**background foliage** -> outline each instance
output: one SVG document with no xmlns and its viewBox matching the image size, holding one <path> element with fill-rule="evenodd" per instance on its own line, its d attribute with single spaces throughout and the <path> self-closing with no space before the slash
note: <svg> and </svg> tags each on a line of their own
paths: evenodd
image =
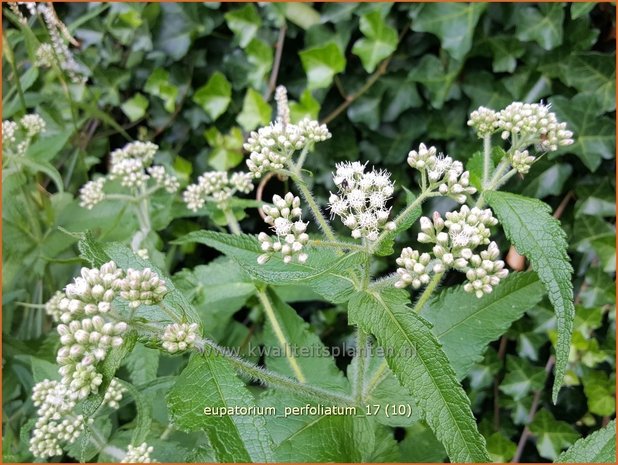
<svg viewBox="0 0 618 465">
<path fill-rule="evenodd" d="M 57 338 L 49 319 L 38 306 L 69 281 L 80 265 L 74 237 L 63 232 L 92 230 L 101 242 L 130 240 L 136 220 L 117 204 L 108 201 L 87 212 L 74 200 L 78 188 L 97 171 L 105 171 L 109 151 L 137 138 L 160 144 L 159 162 L 171 166 L 186 185 L 205 170 L 244 167 L 242 143 L 247 132 L 271 120 L 273 83 L 287 85 L 292 101 L 292 118 L 309 115 L 327 122 L 334 138 L 318 145 L 305 166 L 315 174 L 313 187 L 323 204 L 330 188 L 330 172 L 339 160 L 365 160 L 392 171 L 399 186 L 412 187 L 409 169 L 400 169 L 409 150 L 420 142 L 432 144 L 463 161 L 480 149 L 480 142 L 466 126 L 467 114 L 481 104 L 497 110 L 514 100 L 546 100 L 575 133 L 576 144 L 536 164 L 528 176 L 511 180 L 505 189 L 550 203 L 566 232 L 575 271 L 576 319 L 566 386 L 553 406 L 548 366 L 555 337 L 555 319 L 547 298 L 539 299 L 485 354 L 463 380 L 493 460 L 511 461 L 522 434 L 535 439 L 525 442 L 520 461 L 551 461 L 578 438 L 595 430 L 615 416 L 615 12 L 611 4 L 251 4 L 95 3 L 56 5 L 58 13 L 81 44 L 75 56 L 89 70 L 87 86 L 71 84 L 61 73 L 32 66 L 37 43 L 50 41 L 39 21 L 21 29 L 7 13 L 3 20 L 3 120 L 36 111 L 45 118 L 49 129 L 27 154 L 29 161 L 21 171 L 3 174 L 3 451 L 5 461 L 32 460 L 20 431 L 34 410 L 29 395 L 32 385 L 48 374 Z M 204 245 L 169 243 L 192 230 L 221 228 L 225 221 L 209 210 L 194 218 L 177 199 L 173 204 L 160 198 L 154 216 L 160 254 L 152 259 L 173 275 L 176 285 L 194 303 L 211 335 L 224 345 L 257 344 L 271 337 L 253 310 L 259 304 L 241 269 Z M 351 438 L 341 438 L 340 450 L 313 448 L 311 460 L 357 461 L 361 460 L 443 461 L 446 457 L 430 431 L 418 421 L 383 429 L 384 450 L 361 457 Z M 290 304 L 327 346 L 352 344 L 345 306 L 325 304 L 307 288 L 279 289 L 279 297 Z M 150 435 L 158 440 L 159 460 L 210 460 L 214 455 L 202 434 L 164 433 L 168 420 L 161 388 L 142 393 L 153 418 Z M 166 357 L 138 344 L 120 373 L 138 385 L 146 385 L 180 373 L 188 360 Z M 123 407 L 101 426 L 115 444 L 126 444 L 134 413 L 132 405 Z M 311 436 L 281 446 L 281 457 L 298 459 L 297 451 L 320 441 Z M 238 211 L 244 231 L 257 232 L 264 228 L 255 210 Z M 267 185 L 265 197 L 286 188 L 275 178 Z M 346 419 L 330 419 L 325 430 L 346 428 Z M 427 212 L 451 207 L 444 199 L 425 207 Z M 350 361 L 344 356 L 336 360 L 341 369 Z M 529 414 L 534 401 L 540 409 L 531 419 Z M 385 259 L 378 272 L 394 266 Z M 504 251 L 510 245 L 501 237 Z"/>
</svg>

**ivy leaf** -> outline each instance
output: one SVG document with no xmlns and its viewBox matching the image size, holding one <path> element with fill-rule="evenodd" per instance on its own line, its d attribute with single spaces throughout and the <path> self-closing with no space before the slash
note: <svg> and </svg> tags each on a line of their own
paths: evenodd
<svg viewBox="0 0 618 465">
<path fill-rule="evenodd" d="M 546 375 L 544 367 L 535 366 L 523 358 L 507 355 L 507 373 L 500 385 L 500 390 L 511 397 L 515 400 L 520 400 L 528 396 L 534 391 L 541 390 L 544 386 Z"/>
<path fill-rule="evenodd" d="M 308 118 L 316 120 L 318 119 L 318 115 L 321 107 L 319 102 L 313 97 L 310 90 L 306 89 L 301 95 L 298 102 L 291 101 L 289 105 L 290 111 L 290 117 L 292 122 L 298 122 L 304 118 Z"/>
<path fill-rule="evenodd" d="M 616 420 L 614 419 L 604 427 L 594 432 L 585 438 L 579 439 L 566 451 L 561 454 L 555 461 L 555 463 L 611 463 L 615 462 L 616 456 Z"/>
<path fill-rule="evenodd" d="M 193 97 L 193 101 L 200 106 L 211 118 L 214 121 L 225 112 L 231 101 L 231 85 L 225 76 L 217 70 L 211 77 L 205 85 L 197 89 Z"/>
<path fill-rule="evenodd" d="M 486 451 L 484 438 L 480 435 L 470 408 L 470 402 L 458 381 L 439 343 L 431 331 L 429 323 L 414 313 L 408 305 L 409 300 L 407 292 L 389 288 L 379 292 L 357 292 L 348 303 L 350 321 L 358 325 L 365 331 L 374 335 L 385 352 L 385 358 L 402 385 L 415 397 L 424 419 L 444 446 L 452 462 L 488 462 L 489 458 Z"/>
<path fill-rule="evenodd" d="M 442 47 L 456 60 L 461 60 L 470 51 L 475 28 L 480 16 L 486 8 L 487 4 L 479 3 L 433 3 L 423 5 L 419 11 L 411 11 L 412 22 L 411 29 L 417 32 L 431 32 L 440 38 Z"/>
<path fill-rule="evenodd" d="M 236 120 L 245 131 L 250 131 L 261 125 L 266 125 L 271 121 L 272 109 L 268 103 L 264 99 L 261 94 L 252 88 L 249 88 L 244 98 L 242 111 L 238 115 Z"/>
<path fill-rule="evenodd" d="M 273 291 L 268 291 L 268 295 L 273 307 L 273 311 L 284 335 L 287 346 L 295 357 L 297 363 L 307 382 L 344 393 L 348 392 L 348 382 L 336 365 L 334 359 L 326 354 L 328 350 L 322 343 L 317 335 L 311 332 L 308 324 L 298 315 L 294 309 L 285 303 Z M 295 378 L 295 374 L 289 365 L 286 355 L 286 348 L 281 346 L 275 335 L 271 320 L 267 318 L 265 327 L 264 342 L 266 346 L 277 347 L 283 350 L 280 356 L 267 355 L 265 361 L 266 366 L 273 371 Z"/>
<path fill-rule="evenodd" d="M 261 19 L 256 8 L 253 4 L 249 3 L 243 7 L 227 12 L 224 16 L 229 29 L 233 31 L 241 48 L 245 48 L 255 36 L 261 24 Z"/>
<path fill-rule="evenodd" d="M 474 365 L 482 360 L 482 356 L 489 343 L 504 334 L 511 324 L 522 316 L 524 312 L 538 303 L 544 295 L 544 288 L 535 273 L 530 272 L 512 273 L 492 292 L 479 299 L 473 294 L 465 292 L 461 286 L 449 288 L 433 299 L 421 311 L 421 315 L 433 325 L 433 332 L 441 343 L 459 379 L 463 379 L 470 371 Z"/>
<path fill-rule="evenodd" d="M 615 388 L 615 379 L 610 378 L 604 371 L 596 370 L 590 370 L 582 378 L 584 386 L 584 391 L 588 401 L 588 406 L 591 413 L 601 416 L 608 416 L 614 414 L 616 409 Z"/>
<path fill-rule="evenodd" d="M 149 100 L 140 93 L 136 93 L 134 96 L 122 104 L 120 107 L 123 112 L 129 119 L 132 122 L 138 121 L 140 119 L 144 116 L 149 105 Z"/>
<path fill-rule="evenodd" d="M 513 457 L 516 451 L 516 444 L 500 432 L 496 432 L 487 438 L 487 448 L 492 461 L 499 463 L 505 463 L 510 461 Z"/>
<path fill-rule="evenodd" d="M 505 35 L 506 36 L 492 36 L 487 40 L 493 54 L 492 67 L 493 72 L 505 72 L 512 73 L 515 71 L 517 64 L 517 59 L 523 56 L 525 52 L 525 48 L 521 42 L 513 37 Z"/>
<path fill-rule="evenodd" d="M 337 45 L 333 41 L 324 45 L 312 47 L 304 50 L 299 53 L 303 68 L 307 74 L 309 90 L 328 87 L 331 85 L 334 75 L 344 71 L 346 63 L 345 57 Z"/>
<path fill-rule="evenodd" d="M 178 377 L 174 386 L 167 396 L 169 411 L 175 425 L 184 430 L 191 431 L 201 430 L 205 431 L 219 462 L 273 462 L 272 441 L 266 428 L 262 417 L 253 415 L 204 415 L 204 408 L 249 407 L 255 406 L 252 396 L 225 360 L 216 354 L 192 357 L 188 365 Z"/>
<path fill-rule="evenodd" d="M 408 76 L 410 81 L 421 83 L 427 90 L 432 107 L 436 109 L 441 109 L 448 96 L 457 77 L 461 69 L 461 64 L 450 59 L 446 67 L 440 59 L 434 55 L 424 55 L 418 64 L 413 67 Z"/>
<path fill-rule="evenodd" d="M 254 38 L 245 49 L 248 61 L 251 66 L 251 69 L 248 77 L 249 81 L 253 87 L 260 88 L 266 75 L 270 72 L 273 62 L 273 48 L 260 39 Z"/>
<path fill-rule="evenodd" d="M 162 99 L 164 103 L 165 110 L 170 113 L 175 110 L 175 104 L 178 93 L 178 87 L 174 85 L 170 82 L 169 73 L 165 70 L 161 68 L 157 68 L 148 78 L 144 87 L 144 92 Z"/>
<path fill-rule="evenodd" d="M 283 15 L 290 21 L 303 29 L 307 30 L 313 26 L 320 23 L 320 14 L 312 7 L 309 4 L 297 2 L 291 2 L 287 3 L 278 4 L 283 8 Z"/>
<path fill-rule="evenodd" d="M 515 15 L 514 22 L 516 26 L 516 35 L 519 40 L 524 41 L 536 41 L 540 46 L 546 50 L 550 50 L 562 44 L 563 36 L 564 9 L 561 4 L 555 3 L 551 4 L 523 5 L 515 10 Z"/>
<path fill-rule="evenodd" d="M 519 253 L 527 257 L 547 290 L 550 301 L 555 309 L 558 338 L 556 345 L 556 360 L 555 377 L 552 396 L 555 403 L 564 377 L 569 354 L 574 315 L 573 292 L 571 279 L 572 269 L 567 252 L 566 235 L 560 226 L 560 222 L 551 216 L 551 208 L 541 201 L 505 192 L 487 191 L 482 194 L 496 214 L 505 231 L 507 237 L 514 245 Z"/>
<path fill-rule="evenodd" d="M 369 73 L 373 73 L 379 63 L 397 49 L 398 37 L 396 29 L 388 25 L 382 15 L 377 10 L 363 15 L 360 17 L 360 29 L 365 37 L 356 41 L 351 52 L 360 57 L 364 68 Z"/>
<path fill-rule="evenodd" d="M 198 242 L 212 247 L 233 258 L 252 278 L 265 283 L 274 285 L 297 284 L 306 284 L 328 300 L 334 303 L 346 302 L 355 291 L 354 275 L 350 271 L 355 269 L 366 260 L 366 255 L 359 252 L 353 252 L 343 256 L 339 256 L 330 249 L 307 247 L 309 258 L 305 264 L 292 263 L 286 264 L 278 257 L 272 257 L 265 265 L 258 265 L 257 258 L 263 253 L 256 237 L 248 235 L 232 235 L 208 231 L 196 231 L 176 240 L 178 244 Z"/>
<path fill-rule="evenodd" d="M 540 410 L 536 415 L 534 420 L 530 426 L 530 430 L 536 437 L 536 444 L 539 454 L 544 457 L 553 460 L 557 458 L 562 449 L 568 447 L 579 438 L 578 433 L 566 422 L 556 420 L 550 412 L 546 410 Z"/>
<path fill-rule="evenodd" d="M 574 20 L 578 18 L 589 14 L 592 9 L 598 4 L 595 2 L 577 2 L 570 4 L 571 8 L 571 18 Z"/>
</svg>

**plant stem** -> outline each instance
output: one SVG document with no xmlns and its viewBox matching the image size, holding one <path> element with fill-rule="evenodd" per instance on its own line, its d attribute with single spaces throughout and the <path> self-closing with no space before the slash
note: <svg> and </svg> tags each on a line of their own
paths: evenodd
<svg viewBox="0 0 618 465">
<path fill-rule="evenodd" d="M 502 177 L 510 165 L 507 159 L 503 159 L 497 166 L 491 179 L 488 184 L 489 185 L 484 186 L 483 192 L 495 190 L 500 185 L 499 183 L 502 179 Z M 482 208 L 485 204 L 485 200 L 481 194 L 476 202 L 475 207 Z"/>
<path fill-rule="evenodd" d="M 308 245 L 316 247 L 324 247 L 335 248 L 343 250 L 354 250 L 366 252 L 367 248 L 361 245 L 342 241 L 336 241 L 314 240 L 309 240 Z"/>
<path fill-rule="evenodd" d="M 270 322 L 280 346 L 285 352 L 287 361 L 295 375 L 295 376 L 302 384 L 306 383 L 306 378 L 292 351 L 292 350 L 288 343 L 285 335 L 276 315 L 273 307 L 266 290 L 258 290 L 257 294 L 259 299 Z"/>
<path fill-rule="evenodd" d="M 252 379 L 258 380 L 265 384 L 283 389 L 296 394 L 322 402 L 329 401 L 337 405 L 354 405 L 353 399 L 347 396 L 336 393 L 319 387 L 301 383 L 291 378 L 272 372 L 239 358 L 226 349 L 207 339 L 202 339 L 195 342 L 203 347 L 207 346 L 216 353 L 223 357 L 235 367 L 239 372 Z"/>
<path fill-rule="evenodd" d="M 486 135 L 483 140 L 484 155 L 483 174 L 482 186 L 485 187 L 488 181 L 490 173 L 491 157 L 491 135 Z"/>
<path fill-rule="evenodd" d="M 313 197 L 310 190 L 305 183 L 299 176 L 292 174 L 292 178 L 304 198 L 307 202 L 315 218 L 323 232 L 329 241 L 336 242 L 336 237 L 331 227 L 321 211 L 320 208 Z"/>
<path fill-rule="evenodd" d="M 425 289 L 416 303 L 413 309 L 414 313 L 419 313 L 423 308 L 426 303 L 440 282 L 443 276 L 444 276 L 444 272 L 435 274 Z"/>
<path fill-rule="evenodd" d="M 382 380 L 383 380 L 386 375 L 388 366 L 386 360 L 383 360 L 372 376 L 368 383 L 365 385 L 362 398 L 364 402 L 368 397 Z"/>
<path fill-rule="evenodd" d="M 265 101 L 269 100 L 276 86 L 279 71 L 281 62 L 282 54 L 283 47 L 285 39 L 287 29 L 287 25 L 284 23 L 280 28 L 277 42 L 275 48 L 275 54 L 273 66 L 269 80 L 268 88 L 263 96 Z"/>
<path fill-rule="evenodd" d="M 242 234 L 242 230 L 233 212 L 229 207 L 224 207 L 223 211 L 230 230 L 234 235 L 238 235 Z"/>
<path fill-rule="evenodd" d="M 359 404 L 362 402 L 365 380 L 366 365 L 368 341 L 368 334 L 359 327 L 356 334 L 356 358 L 357 362 L 356 371 L 356 375 L 353 386 L 353 396 Z"/>
<path fill-rule="evenodd" d="M 17 66 L 15 62 L 15 57 L 13 51 L 7 38 L 3 32 L 3 44 L 7 44 L 4 48 L 8 60 L 11 66 L 15 80 L 17 90 L 19 95 L 20 103 L 22 107 L 23 112 L 26 113 L 27 109 L 25 97 L 17 69 Z"/>
<path fill-rule="evenodd" d="M 301 172 L 301 171 L 304 164 L 307 156 L 310 150 L 310 145 L 312 149 L 313 144 L 307 144 L 303 149 L 295 165 L 294 171 L 299 177 Z"/>
</svg>

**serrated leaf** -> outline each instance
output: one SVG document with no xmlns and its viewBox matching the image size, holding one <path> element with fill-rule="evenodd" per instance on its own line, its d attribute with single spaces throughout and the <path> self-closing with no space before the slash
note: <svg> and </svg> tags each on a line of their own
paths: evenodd
<svg viewBox="0 0 618 465">
<path fill-rule="evenodd" d="M 261 24 L 261 19 L 254 4 L 249 3 L 242 7 L 225 13 L 224 17 L 228 26 L 234 33 L 238 40 L 240 47 L 245 48 L 255 36 Z"/>
<path fill-rule="evenodd" d="M 214 121 L 226 111 L 231 101 L 231 85 L 225 76 L 220 71 L 216 71 L 210 78 L 207 83 L 194 92 L 193 101 L 201 107 L 210 117 Z"/>
<path fill-rule="evenodd" d="M 260 93 L 251 88 L 249 88 L 244 98 L 242 111 L 237 115 L 237 121 L 245 131 L 250 131 L 259 126 L 267 125 L 271 120 L 272 108 L 264 99 Z"/>
<path fill-rule="evenodd" d="M 338 46 L 335 43 L 331 42 L 324 45 L 316 46 L 300 51 L 299 54 L 303 68 L 307 75 L 309 90 L 328 87 L 331 85 L 334 75 L 345 70 L 346 60 Z"/>
<path fill-rule="evenodd" d="M 530 425 L 530 431 L 536 436 L 536 446 L 540 455 L 546 458 L 553 460 L 557 458 L 562 449 L 570 446 L 573 442 L 579 438 L 578 433 L 566 422 L 556 420 L 550 412 L 546 410 L 540 410 L 536 415 L 534 420 Z"/>
<path fill-rule="evenodd" d="M 556 346 L 556 360 L 555 377 L 552 395 L 554 402 L 562 385 L 569 354 L 574 315 L 573 290 L 571 279 L 572 269 L 567 252 L 566 235 L 560 226 L 560 222 L 551 216 L 551 208 L 541 201 L 505 192 L 487 191 L 482 194 L 496 214 L 507 236 L 520 254 L 526 256 L 546 288 L 550 300 L 555 310 L 558 335 Z"/>
<path fill-rule="evenodd" d="M 323 248 L 306 247 L 309 258 L 305 264 L 292 263 L 286 264 L 278 257 L 272 257 L 265 265 L 258 265 L 257 258 L 263 253 L 256 237 L 248 235 L 232 235 L 219 233 L 211 231 L 196 231 L 174 241 L 179 244 L 197 242 L 210 246 L 231 257 L 253 278 L 268 284 L 278 285 L 287 284 L 306 284 L 332 303 L 346 302 L 356 289 L 352 271 L 359 267 L 366 259 L 366 255 L 359 252 L 353 252 L 341 257 L 331 250 Z"/>
<path fill-rule="evenodd" d="M 614 419 L 604 427 L 594 432 L 585 438 L 579 439 L 566 451 L 561 454 L 555 461 L 555 463 L 615 463 L 616 459 L 616 420 Z"/>
<path fill-rule="evenodd" d="M 356 41 L 351 52 L 360 57 L 364 68 L 368 73 L 372 73 L 380 62 L 394 52 L 397 46 L 398 41 L 398 37 L 396 29 L 388 25 L 384 17 L 377 11 L 372 11 L 361 16 L 360 21 L 360 29 L 365 37 Z"/>
<path fill-rule="evenodd" d="M 388 288 L 379 293 L 360 292 L 354 295 L 348 304 L 350 321 L 358 325 L 365 331 L 374 335 L 385 352 L 385 358 L 402 385 L 415 397 L 424 419 L 445 447 L 451 461 L 456 462 L 485 462 L 489 460 L 485 447 L 485 441 L 479 433 L 470 408 L 470 402 L 458 381 L 439 343 L 431 331 L 429 323 L 412 311 L 408 305 L 409 299 L 405 291 Z"/>
<path fill-rule="evenodd" d="M 535 41 L 546 50 L 550 50 L 562 44 L 563 36 L 564 8 L 562 4 L 556 3 L 552 4 L 522 5 L 515 10 L 515 17 L 514 22 L 516 26 L 516 35 L 519 40 L 524 41 Z"/>
<path fill-rule="evenodd" d="M 460 60 L 465 57 L 472 45 L 472 39 L 477 22 L 488 5 L 481 3 L 434 3 L 425 5 L 418 11 L 413 11 L 411 29 L 418 32 L 431 32 L 440 38 L 442 47 L 455 59 Z"/>
<path fill-rule="evenodd" d="M 204 356 L 194 356 L 178 378 L 173 388 L 167 396 L 169 410 L 175 425 L 184 430 L 194 431 L 199 430 L 205 431 L 219 462 L 266 462 L 273 461 L 272 440 L 266 428 L 262 417 L 253 415 L 227 415 L 221 416 L 204 414 L 204 407 L 232 407 L 251 407 L 255 405 L 252 397 L 242 381 L 238 379 L 228 362 L 217 354 L 212 353 Z"/>
<path fill-rule="evenodd" d="M 479 299 L 473 294 L 465 292 L 461 286 L 446 289 L 438 296 L 429 301 L 420 314 L 433 325 L 433 332 L 441 343 L 459 380 L 463 379 L 476 364 L 482 360 L 482 356 L 489 343 L 504 334 L 511 324 L 522 316 L 525 311 L 535 306 L 544 297 L 544 288 L 535 273 L 530 272 L 512 273 L 495 288 L 493 292 Z"/>
<path fill-rule="evenodd" d="M 328 351 L 317 335 L 311 332 L 309 325 L 298 315 L 294 309 L 285 303 L 273 291 L 268 291 L 268 296 L 272 304 L 273 311 L 284 335 L 288 346 L 298 365 L 307 383 L 320 386 L 347 394 L 349 385 L 343 374 L 336 365 L 334 359 L 327 355 Z M 264 362 L 268 368 L 274 371 L 295 378 L 295 373 L 290 367 L 285 352 L 281 352 L 280 356 L 267 355 Z M 275 335 L 270 319 L 266 319 L 264 338 L 265 347 L 278 347 L 282 349 Z"/>
</svg>

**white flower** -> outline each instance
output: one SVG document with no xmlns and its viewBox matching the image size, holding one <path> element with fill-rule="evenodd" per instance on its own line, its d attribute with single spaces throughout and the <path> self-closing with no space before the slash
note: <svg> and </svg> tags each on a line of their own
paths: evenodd
<svg viewBox="0 0 618 465">
<path fill-rule="evenodd" d="M 393 183 L 390 179 L 390 173 L 384 170 L 365 172 L 366 165 L 359 162 L 345 162 L 336 165 L 336 171 L 333 175 L 333 180 L 338 189 L 338 194 L 331 194 L 329 201 L 329 207 L 333 215 L 339 216 L 342 221 L 352 232 L 352 238 L 365 238 L 370 241 L 374 241 L 378 239 L 380 231 L 384 229 L 390 229 L 391 225 L 388 221 L 390 210 L 386 205 L 394 191 Z"/>
<path fill-rule="evenodd" d="M 399 276 L 399 280 L 395 283 L 395 287 L 402 288 L 410 285 L 416 289 L 430 282 L 429 266 L 432 257 L 427 253 L 421 253 L 408 247 L 403 249 L 399 258 L 395 262 L 401 267 L 396 270 Z"/>
<path fill-rule="evenodd" d="M 290 124 L 290 112 L 288 102 L 287 93 L 287 89 L 282 85 L 276 87 L 275 94 L 275 100 L 277 104 L 277 121 L 284 126 Z"/>
<path fill-rule="evenodd" d="M 38 48 L 36 52 L 36 60 L 35 65 L 39 67 L 52 67 L 56 60 L 53 48 L 51 44 L 47 43 L 42 43 Z"/>
<path fill-rule="evenodd" d="M 118 162 L 112 164 L 110 171 L 109 178 L 112 179 L 120 178 L 121 184 L 122 186 L 132 188 L 141 188 L 148 181 L 149 177 L 144 170 L 143 161 L 136 158 L 127 158 L 119 160 Z"/>
<path fill-rule="evenodd" d="M 213 201 L 221 208 L 225 207 L 228 200 L 237 192 L 248 193 L 253 190 L 252 175 L 248 173 L 242 172 L 233 173 L 229 178 L 227 172 L 223 171 L 213 171 L 203 173 L 198 179 L 196 184 L 189 185 L 183 193 L 183 199 L 189 209 L 195 212 L 204 206 L 206 201 Z"/>
<path fill-rule="evenodd" d="M 536 158 L 533 156 L 529 155 L 528 150 L 520 151 L 516 150 L 511 156 L 509 153 L 509 160 L 513 168 L 517 170 L 520 173 L 524 174 L 528 173 L 530 169 Z"/>
<path fill-rule="evenodd" d="M 184 351 L 194 346 L 196 338 L 198 337 L 198 324 L 194 323 L 190 324 L 185 323 L 181 324 L 174 323 L 166 326 L 164 333 L 161 338 L 162 340 L 162 347 L 170 353 L 174 353 L 180 351 Z"/>
<path fill-rule="evenodd" d="M 103 403 L 108 405 L 111 409 L 118 409 L 120 405 L 118 403 L 122 401 L 123 395 L 126 390 L 119 381 L 115 378 L 113 378 L 110 383 L 106 391 L 104 396 Z"/>
<path fill-rule="evenodd" d="M 61 307 L 63 299 L 66 299 L 66 295 L 61 291 L 57 291 L 48 301 L 45 305 L 45 310 L 47 314 L 51 316 L 54 322 L 59 323 L 61 316 L 64 312 L 64 309 Z"/>
<path fill-rule="evenodd" d="M 465 292 L 473 292 L 479 298 L 486 294 L 491 293 L 494 287 L 498 285 L 500 281 L 508 275 L 508 270 L 504 268 L 504 261 L 496 259 L 499 257 L 499 250 L 495 242 L 491 242 L 486 250 L 482 251 L 479 255 L 473 255 L 470 259 L 470 266 L 466 273 L 468 281 L 464 286 Z"/>
<path fill-rule="evenodd" d="M 179 189 L 180 185 L 178 179 L 174 176 L 169 174 L 166 170 L 164 166 L 156 165 L 148 168 L 147 171 L 150 176 L 156 183 L 160 187 L 165 189 L 169 193 L 175 193 Z"/>
<path fill-rule="evenodd" d="M 474 128 L 478 136 L 482 138 L 492 134 L 497 130 L 497 125 L 498 115 L 495 111 L 482 106 L 470 114 L 470 118 L 467 123 L 470 126 Z"/>
<path fill-rule="evenodd" d="M 111 164 L 113 165 L 117 164 L 126 159 L 136 159 L 141 161 L 142 166 L 149 166 L 154 159 L 154 157 L 159 148 L 156 144 L 149 142 L 136 141 L 127 144 L 123 147 L 115 150 L 110 154 L 111 158 Z"/>
<path fill-rule="evenodd" d="M 80 206 L 90 210 L 99 203 L 105 199 L 105 194 L 103 190 L 106 180 L 105 176 L 96 180 L 89 181 L 81 188 L 79 192 L 80 200 Z"/>
<path fill-rule="evenodd" d="M 24 131 L 27 137 L 33 137 L 45 131 L 46 127 L 45 121 L 37 114 L 27 114 L 20 119 L 20 124 Z"/>
<path fill-rule="evenodd" d="M 14 144 L 16 141 L 16 134 L 19 130 L 18 125 L 15 121 L 6 120 L 2 122 L 2 139 L 5 145 L 8 143 Z"/>
<path fill-rule="evenodd" d="M 275 253 L 282 253 L 284 263 L 290 263 L 294 258 L 300 263 L 307 261 L 308 255 L 302 251 L 310 238 L 306 232 L 308 224 L 301 221 L 302 211 L 300 207 L 300 198 L 288 192 L 283 198 L 277 195 L 273 196 L 273 206 L 266 205 L 262 208 L 266 215 L 265 222 L 270 225 L 276 236 L 272 237 L 262 232 L 258 236 L 262 249 L 265 253 L 258 258 L 258 263 L 263 264 Z"/>
<path fill-rule="evenodd" d="M 148 446 L 145 442 L 138 446 L 129 445 L 127 452 L 125 456 L 120 463 L 155 463 L 156 461 L 150 458 L 150 454 L 153 452 L 154 448 L 152 446 Z"/>
<path fill-rule="evenodd" d="M 168 291 L 164 280 L 160 278 L 158 274 L 147 268 L 140 270 L 130 268 L 126 270 L 125 277 L 119 282 L 120 296 L 129 302 L 129 307 L 136 308 L 141 305 L 151 305 L 160 302 Z"/>
</svg>

